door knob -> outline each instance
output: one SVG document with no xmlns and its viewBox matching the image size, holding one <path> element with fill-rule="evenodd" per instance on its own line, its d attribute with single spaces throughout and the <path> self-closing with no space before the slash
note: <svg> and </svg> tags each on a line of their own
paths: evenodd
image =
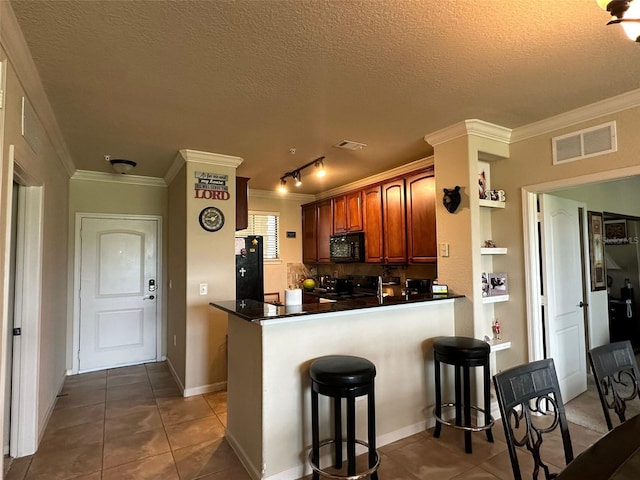
<svg viewBox="0 0 640 480">
<path fill-rule="evenodd" d="M 149 296 L 145 296 L 144 295 L 143 300 L 151 300 L 155 299 L 155 296 L 153 295 L 147 295 Z"/>
<path fill-rule="evenodd" d="M 578 307 L 583 308 L 588 306 L 588 303 L 583 303 L 585 302 L 581 301 L 580 302 L 578 305 Z"/>
</svg>

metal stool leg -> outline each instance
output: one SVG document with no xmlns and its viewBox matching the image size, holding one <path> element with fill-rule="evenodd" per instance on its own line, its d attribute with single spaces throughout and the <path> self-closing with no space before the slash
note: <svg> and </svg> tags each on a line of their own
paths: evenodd
<svg viewBox="0 0 640 480">
<path fill-rule="evenodd" d="M 368 402 L 367 412 L 368 420 L 368 440 L 369 448 L 368 452 L 369 468 L 373 468 L 377 461 L 376 446 L 375 415 L 374 383 L 372 382 L 367 396 Z M 371 476 L 371 480 L 378 480 L 378 475 L 376 470 Z"/>
<path fill-rule="evenodd" d="M 491 389 L 490 370 L 489 372 L 490 364 L 489 358 L 487 358 L 486 362 L 483 369 L 484 375 L 484 399 L 485 421 L 485 425 L 489 425 L 492 419 L 491 414 L 490 387 Z M 492 428 L 486 429 L 486 436 L 489 442 L 494 442 L 492 432 Z"/>
<path fill-rule="evenodd" d="M 348 464 L 347 469 L 348 476 L 354 476 L 356 472 L 356 454 L 355 456 L 356 448 L 355 423 L 355 397 L 351 396 L 346 398 L 347 408 L 347 460 Z"/>
<path fill-rule="evenodd" d="M 334 418 L 335 460 L 334 466 L 339 470 L 342 466 L 343 459 L 342 456 L 342 418 L 341 397 L 334 397 Z"/>
<path fill-rule="evenodd" d="M 435 428 L 433 434 L 434 438 L 439 438 L 441 431 L 442 425 L 438 419 L 438 418 L 442 418 L 442 410 L 441 387 L 441 381 L 440 362 L 434 358 L 435 382 L 435 413 L 436 419 Z"/>
<path fill-rule="evenodd" d="M 311 462 L 317 467 L 319 467 L 319 441 L 318 398 L 318 394 L 313 388 L 311 394 L 312 406 L 312 453 L 312 457 Z M 313 480 L 319 480 L 319 474 L 314 471 L 312 477 Z"/>
<path fill-rule="evenodd" d="M 458 427 L 462 425 L 462 406 L 463 402 L 462 399 L 460 367 L 454 365 L 455 373 L 455 423 Z"/>
<path fill-rule="evenodd" d="M 464 404 L 463 408 L 464 412 L 464 426 L 471 426 L 471 399 L 470 376 L 470 369 L 467 367 L 463 367 L 464 385 Z M 471 430 L 465 430 L 464 434 L 465 442 L 465 451 L 468 453 L 472 453 Z"/>
</svg>

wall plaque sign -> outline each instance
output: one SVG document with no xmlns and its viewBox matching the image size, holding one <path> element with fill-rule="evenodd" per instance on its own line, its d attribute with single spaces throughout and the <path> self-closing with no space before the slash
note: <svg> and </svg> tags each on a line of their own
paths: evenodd
<svg viewBox="0 0 640 480">
<path fill-rule="evenodd" d="M 228 175 L 219 174 L 204 172 L 199 172 L 195 171 L 196 182 L 194 188 L 195 198 L 199 199 L 214 200 L 229 200 L 230 197 L 228 183 Z"/>
</svg>

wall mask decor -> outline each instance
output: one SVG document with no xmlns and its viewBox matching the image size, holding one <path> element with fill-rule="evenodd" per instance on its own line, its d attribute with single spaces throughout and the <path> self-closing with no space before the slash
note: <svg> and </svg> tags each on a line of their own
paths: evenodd
<svg viewBox="0 0 640 480">
<path fill-rule="evenodd" d="M 454 213 L 460 204 L 461 200 L 460 187 L 456 185 L 454 189 L 450 189 L 444 188 L 443 204 L 449 213 Z"/>
</svg>

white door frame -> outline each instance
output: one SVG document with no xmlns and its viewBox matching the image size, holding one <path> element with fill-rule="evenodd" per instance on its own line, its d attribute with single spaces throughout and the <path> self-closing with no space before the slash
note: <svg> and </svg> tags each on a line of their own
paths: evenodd
<svg viewBox="0 0 640 480">
<path fill-rule="evenodd" d="M 156 236 L 157 240 L 156 291 L 156 361 L 161 361 L 163 357 L 162 348 L 162 333 L 164 329 L 163 318 L 163 288 L 162 267 L 163 263 L 162 252 L 162 217 L 154 215 L 137 215 L 117 214 L 87 213 L 76 213 L 75 222 L 75 243 L 74 266 L 74 292 L 73 321 L 72 334 L 73 338 L 72 353 L 72 370 L 67 374 L 77 374 L 79 370 L 80 328 L 80 283 L 81 261 L 81 241 L 80 237 L 83 218 L 134 220 L 156 220 L 157 227 Z"/>
<path fill-rule="evenodd" d="M 23 335 L 14 337 L 7 324 L 7 300 L 3 306 L 3 344 L 7 341 L 13 342 L 12 395 L 11 404 L 10 447 L 9 456 L 20 457 L 36 453 L 39 437 L 39 416 L 38 412 L 41 308 L 42 285 L 43 227 L 44 188 L 16 162 L 16 156 L 23 159 L 33 154 L 25 151 L 16 155 L 15 145 L 9 145 L 9 166 L 8 177 L 21 185 L 19 192 L 18 212 L 16 224 L 17 234 L 16 250 L 14 324 L 22 328 Z M 6 381 L 6 367 L 3 357 L 2 366 L 2 386 Z M 8 292 L 8 270 L 5 274 L 5 297 Z M 7 207 L 10 212 L 12 200 L 10 196 Z M 10 236 L 11 225 L 6 225 Z M 8 339 L 4 338 L 4 334 L 12 336 Z"/>
<path fill-rule="evenodd" d="M 529 362 L 544 359 L 544 338 L 540 313 L 543 300 L 539 294 L 541 290 L 540 278 L 539 249 L 537 217 L 537 193 L 548 193 L 556 190 L 588 184 L 620 179 L 640 175 L 640 165 L 625 168 L 526 186 L 522 188 L 523 245 L 525 264 L 525 287 L 527 322 Z M 588 293 L 591 279 L 586 275 Z M 587 309 L 589 324 L 591 324 L 590 310 Z"/>
</svg>

